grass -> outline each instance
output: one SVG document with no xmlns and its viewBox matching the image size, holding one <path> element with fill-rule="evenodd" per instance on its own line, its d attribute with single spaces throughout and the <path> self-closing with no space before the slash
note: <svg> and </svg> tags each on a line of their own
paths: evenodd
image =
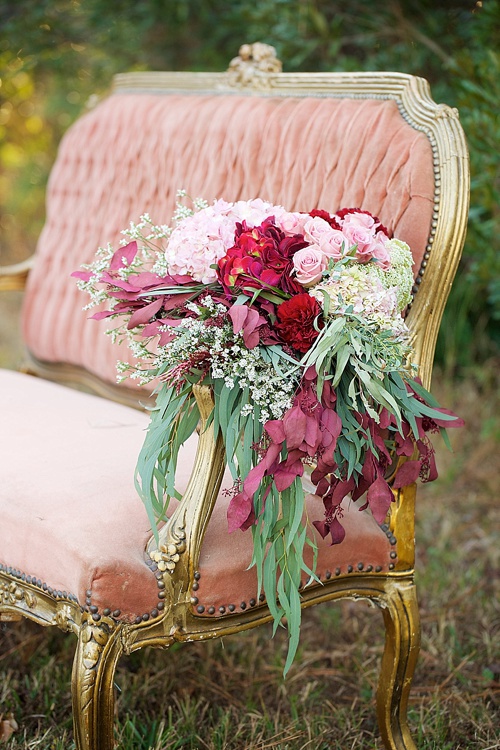
<svg viewBox="0 0 500 750">
<path fill-rule="evenodd" d="M 272 639 L 266 627 L 220 641 L 175 647 L 166 652 L 150 650 L 122 659 L 115 678 L 118 688 L 116 728 L 117 746 L 122 750 L 228 750 L 250 748 L 257 750 L 379 750 L 381 746 L 376 723 L 374 697 L 383 642 L 382 614 L 362 603 L 341 602 L 305 611 L 299 655 L 285 682 L 281 676 L 286 650 L 285 632 Z M 454 455 L 439 448 L 438 463 L 441 475 L 437 483 L 420 488 L 418 500 L 418 582 L 422 621 L 422 648 L 410 701 L 410 723 L 419 750 L 500 750 L 500 511 L 498 497 L 500 426 L 498 362 L 455 383 L 436 378 L 434 391 L 439 399 L 465 417 L 468 427 L 452 435 Z M 11 750 L 67 750 L 73 748 L 70 687 L 74 638 L 24 622 L 0 626 L 0 713 L 6 721 L 12 715 L 18 727 L 3 745 Z"/>
</svg>

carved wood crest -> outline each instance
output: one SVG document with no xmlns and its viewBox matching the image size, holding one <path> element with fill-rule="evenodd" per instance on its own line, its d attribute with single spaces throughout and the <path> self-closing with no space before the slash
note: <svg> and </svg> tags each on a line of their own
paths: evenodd
<svg viewBox="0 0 500 750">
<path fill-rule="evenodd" d="M 257 42 L 252 44 L 245 44 L 240 47 L 238 56 L 231 60 L 227 72 L 227 81 L 229 86 L 242 89 L 265 90 L 271 88 L 271 82 L 275 75 L 280 73 L 282 69 L 282 62 L 277 58 L 275 48 L 263 43 Z"/>
</svg>

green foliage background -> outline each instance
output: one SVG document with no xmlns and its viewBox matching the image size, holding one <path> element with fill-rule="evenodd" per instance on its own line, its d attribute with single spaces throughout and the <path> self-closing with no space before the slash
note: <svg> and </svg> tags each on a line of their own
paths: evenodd
<svg viewBox="0 0 500 750">
<path fill-rule="evenodd" d="M 500 84 L 500 0 L 392 0 L 370 3 L 359 0 L 252 0 L 119 0 L 0 0 L 0 263 L 26 258 L 33 250 L 44 219 L 44 188 L 60 137 L 92 96 L 105 94 L 116 71 L 150 69 L 224 70 L 242 42 L 263 41 L 274 45 L 287 71 L 396 70 L 423 76 L 430 81 L 434 99 L 458 107 L 471 151 L 472 188 L 469 232 L 459 273 L 447 309 L 438 348 L 438 359 L 452 372 L 462 371 L 498 354 L 500 343 L 500 220 L 499 120 Z"/>
</svg>

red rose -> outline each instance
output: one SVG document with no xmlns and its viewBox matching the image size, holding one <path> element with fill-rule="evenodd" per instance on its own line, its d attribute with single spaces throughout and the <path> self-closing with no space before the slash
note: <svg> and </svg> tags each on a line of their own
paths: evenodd
<svg viewBox="0 0 500 750">
<path fill-rule="evenodd" d="M 300 293 L 279 305 L 277 309 L 278 322 L 273 326 L 278 332 L 282 340 L 298 351 L 304 353 L 308 351 L 320 333 L 314 327 L 314 322 L 321 312 L 321 308 L 317 301 L 307 293 Z"/>
</svg>

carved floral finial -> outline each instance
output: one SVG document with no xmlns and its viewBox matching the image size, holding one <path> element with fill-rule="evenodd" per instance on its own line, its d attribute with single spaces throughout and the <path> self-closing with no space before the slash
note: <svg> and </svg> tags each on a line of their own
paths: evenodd
<svg viewBox="0 0 500 750">
<path fill-rule="evenodd" d="M 238 56 L 231 60 L 227 72 L 229 85 L 238 88 L 244 88 L 265 89 L 270 87 L 271 78 L 282 70 L 282 63 L 276 56 L 276 48 L 263 43 L 257 42 L 252 44 L 245 44 L 240 47 Z"/>
</svg>

